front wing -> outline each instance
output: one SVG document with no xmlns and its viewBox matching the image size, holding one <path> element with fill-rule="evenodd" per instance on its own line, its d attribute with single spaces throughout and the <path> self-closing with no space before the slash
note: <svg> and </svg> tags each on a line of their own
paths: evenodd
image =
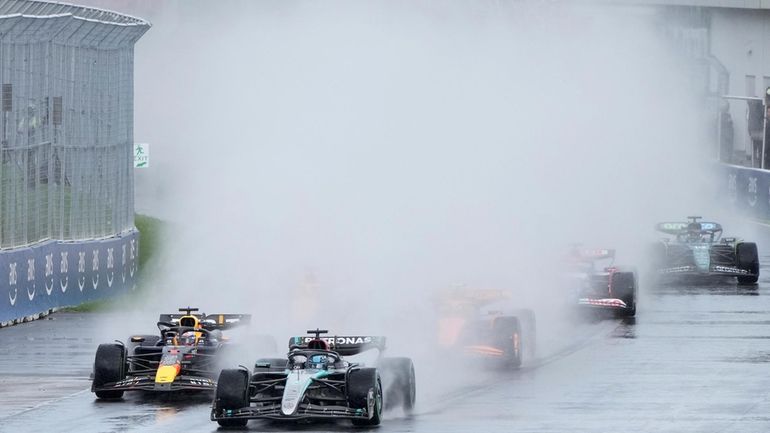
<svg viewBox="0 0 770 433">
<path fill-rule="evenodd" d="M 682 266 L 679 266 L 664 268 L 658 271 L 661 276 L 674 276 L 678 275 L 685 276 L 748 276 L 754 275 L 750 271 L 733 266 L 715 265 L 711 266 L 708 271 L 701 271 L 698 267 L 691 265 L 686 265 Z"/>
<path fill-rule="evenodd" d="M 285 420 L 318 419 L 370 419 L 371 417 L 366 409 L 356 409 L 340 405 L 335 405 L 323 406 L 304 403 L 300 404 L 296 412 L 292 415 L 286 415 L 281 412 L 281 403 L 279 403 L 259 407 L 251 406 L 235 410 L 217 409 L 212 409 L 211 416 L 212 421 L 232 419 L 262 419 Z"/>
<path fill-rule="evenodd" d="M 216 380 L 206 377 L 187 375 L 178 376 L 172 383 L 156 383 L 154 376 L 132 376 L 117 382 L 108 383 L 98 387 L 92 386 L 91 392 L 102 391 L 135 391 L 133 390 L 164 392 L 183 391 L 213 391 L 216 387 Z"/>
<path fill-rule="evenodd" d="M 625 310 L 630 307 L 623 301 L 619 299 L 613 298 L 580 298 L 577 305 L 596 309 L 613 310 Z"/>
</svg>

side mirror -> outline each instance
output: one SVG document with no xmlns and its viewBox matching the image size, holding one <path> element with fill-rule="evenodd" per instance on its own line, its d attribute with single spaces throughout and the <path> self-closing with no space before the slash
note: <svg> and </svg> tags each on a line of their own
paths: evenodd
<svg viewBox="0 0 770 433">
<path fill-rule="evenodd" d="M 136 343 L 140 343 L 145 341 L 145 338 L 141 336 L 132 336 L 130 339 L 130 341 Z"/>
</svg>

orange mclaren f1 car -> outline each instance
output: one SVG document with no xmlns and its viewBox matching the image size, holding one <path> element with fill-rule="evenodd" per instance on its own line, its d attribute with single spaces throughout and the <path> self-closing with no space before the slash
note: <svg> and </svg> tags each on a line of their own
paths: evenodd
<svg viewBox="0 0 770 433">
<path fill-rule="evenodd" d="M 534 359 L 536 339 L 536 324 L 534 312 L 528 309 L 517 308 L 510 293 L 502 290 L 468 289 L 451 290 L 438 298 L 439 317 L 438 330 L 438 341 L 440 346 L 463 353 L 470 357 L 496 360 L 507 366 L 519 367 L 527 356 Z"/>
</svg>

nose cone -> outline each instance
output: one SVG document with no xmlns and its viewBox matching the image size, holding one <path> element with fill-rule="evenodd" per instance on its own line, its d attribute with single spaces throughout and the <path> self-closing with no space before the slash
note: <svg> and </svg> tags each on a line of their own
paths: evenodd
<svg viewBox="0 0 770 433">
<path fill-rule="evenodd" d="M 290 374 L 287 378 L 282 399 L 281 410 L 284 415 L 290 416 L 296 413 L 308 387 L 314 378 L 322 377 L 324 373 L 313 373 L 305 371 L 297 371 Z"/>
<path fill-rule="evenodd" d="M 156 373 L 155 383 L 171 383 L 174 381 L 180 370 L 180 364 L 176 364 L 174 365 L 164 365 L 159 367 Z"/>
<path fill-rule="evenodd" d="M 692 247 L 694 261 L 698 269 L 701 271 L 707 272 L 710 268 L 710 249 L 708 245 L 697 245 Z"/>
</svg>

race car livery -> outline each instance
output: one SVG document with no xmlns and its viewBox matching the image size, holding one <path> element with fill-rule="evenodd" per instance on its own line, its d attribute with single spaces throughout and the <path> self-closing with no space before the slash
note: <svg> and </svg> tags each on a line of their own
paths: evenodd
<svg viewBox="0 0 770 433">
<path fill-rule="evenodd" d="M 532 310 L 521 308 L 516 304 L 511 293 L 507 291 L 494 289 L 473 289 L 462 287 L 443 293 L 437 300 L 439 318 L 438 325 L 438 338 L 439 346 L 454 353 L 462 353 L 468 358 L 480 358 L 498 362 L 505 366 L 517 368 L 522 365 L 526 355 L 533 359 L 535 355 L 536 333 L 535 315 Z"/>
<path fill-rule="evenodd" d="M 568 277 L 572 292 L 573 300 L 579 307 L 588 309 L 612 312 L 619 316 L 632 317 L 636 314 L 637 282 L 637 276 L 633 270 L 618 268 L 614 263 L 616 253 L 614 249 L 587 249 L 575 247 L 570 253 L 568 259 Z"/>
<path fill-rule="evenodd" d="M 759 277 L 759 256 L 756 244 L 731 237 L 722 237 L 723 228 L 719 223 L 699 221 L 700 216 L 690 216 L 687 222 L 664 222 L 656 224 L 655 230 L 668 236 L 653 246 L 653 261 L 658 275 L 663 278 L 684 277 L 736 277 L 738 284 L 755 284 Z"/>
<path fill-rule="evenodd" d="M 381 355 L 385 348 L 385 338 L 376 336 L 348 336 L 320 337 L 329 331 L 317 329 L 308 332 L 311 336 L 292 337 L 289 342 L 290 350 L 286 358 L 264 359 L 256 361 L 253 374 L 245 367 L 223 370 L 219 377 L 210 418 L 225 427 L 245 426 L 249 419 L 300 420 L 331 418 L 351 420 L 354 425 L 371 426 L 380 425 L 383 408 L 399 405 L 406 413 L 414 407 L 416 386 L 413 362 L 408 358 L 387 358 Z M 373 367 L 347 361 L 343 357 L 357 354 L 367 350 L 377 350 L 380 355 Z"/>
<path fill-rule="evenodd" d="M 196 313 L 199 309 L 187 307 L 179 310 L 185 314 L 162 314 L 157 324 L 161 335 L 137 335 L 129 337 L 127 345 L 119 342 L 98 345 L 93 372 L 92 390 L 98 398 L 121 398 L 124 392 L 137 390 L 165 392 L 172 391 L 213 391 L 216 386 L 216 377 L 220 370 L 220 358 L 228 342 L 221 331 L 249 323 L 251 315 L 241 314 L 219 314 L 209 315 Z"/>
</svg>

